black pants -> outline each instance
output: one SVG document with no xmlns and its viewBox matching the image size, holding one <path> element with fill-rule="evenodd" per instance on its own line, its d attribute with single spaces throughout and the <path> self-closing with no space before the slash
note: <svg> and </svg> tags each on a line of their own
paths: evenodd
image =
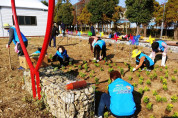
<svg viewBox="0 0 178 118">
<path fill-rule="evenodd" d="M 94 57 L 98 60 L 99 60 L 100 52 L 101 51 L 102 51 L 101 56 L 103 56 L 104 59 L 106 56 L 106 45 L 103 45 L 102 48 L 102 50 L 99 45 L 96 45 L 94 49 Z"/>
<path fill-rule="evenodd" d="M 69 56 L 68 58 L 66 57 L 62 58 L 58 56 L 53 56 L 53 59 L 51 60 L 55 61 L 59 61 L 61 65 L 67 66 L 69 63 Z"/>
<path fill-rule="evenodd" d="M 18 51 L 19 49 L 18 56 L 20 56 L 24 55 L 22 48 L 20 44 L 20 42 L 17 46 Z M 24 42 L 25 46 L 26 48 L 28 45 L 28 41 Z"/>
<path fill-rule="evenodd" d="M 50 48 L 51 46 L 51 42 L 53 38 L 53 46 L 56 47 L 56 36 L 51 36 L 50 42 L 49 43 Z"/>
<path fill-rule="evenodd" d="M 141 66 L 140 68 L 143 69 L 141 68 L 147 67 L 147 68 L 152 70 L 153 68 L 153 66 L 150 66 L 150 62 L 146 59 L 145 60 Z M 139 62 L 136 62 L 137 65 L 139 65 Z"/>
</svg>

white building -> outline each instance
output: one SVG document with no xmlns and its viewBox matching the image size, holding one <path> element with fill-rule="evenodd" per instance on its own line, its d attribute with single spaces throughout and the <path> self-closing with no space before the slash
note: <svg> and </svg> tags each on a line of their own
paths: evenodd
<svg viewBox="0 0 178 118">
<path fill-rule="evenodd" d="M 26 36 L 44 36 L 45 34 L 47 22 L 47 19 L 48 7 L 43 4 L 38 0 L 15 0 L 17 16 L 18 16 L 18 20 L 21 32 Z M 0 37 L 7 37 L 8 35 L 8 34 L 7 30 L 4 30 L 3 27 L 3 23 L 9 23 L 10 25 L 15 27 L 15 25 L 13 22 L 12 11 L 11 4 L 11 0 L 0 0 Z"/>
</svg>

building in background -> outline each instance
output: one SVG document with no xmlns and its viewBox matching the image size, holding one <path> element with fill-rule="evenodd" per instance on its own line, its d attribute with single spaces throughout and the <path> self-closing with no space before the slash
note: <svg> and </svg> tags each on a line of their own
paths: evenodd
<svg viewBox="0 0 178 118">
<path fill-rule="evenodd" d="M 47 19 L 48 7 L 43 4 L 38 0 L 15 0 L 16 8 L 17 15 L 20 28 L 21 32 L 26 36 L 44 36 L 45 34 L 47 22 Z M 15 27 L 15 25 L 13 21 L 13 18 L 11 4 L 11 0 L 0 0 L 0 37 L 7 37 L 8 35 L 8 34 L 7 30 L 4 30 L 3 27 L 3 23 L 9 23 L 10 25 Z"/>
</svg>

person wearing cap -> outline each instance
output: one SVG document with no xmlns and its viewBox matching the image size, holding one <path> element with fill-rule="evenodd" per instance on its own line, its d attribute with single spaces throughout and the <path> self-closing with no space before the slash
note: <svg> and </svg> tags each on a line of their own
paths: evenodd
<svg viewBox="0 0 178 118">
<path fill-rule="evenodd" d="M 20 44 L 20 43 L 17 33 L 16 28 L 12 27 L 7 23 L 5 23 L 4 25 L 3 23 L 3 27 L 6 31 L 7 29 L 9 33 L 9 41 L 7 45 L 6 43 L 6 48 L 9 48 L 12 41 L 15 45 L 15 52 L 19 53 L 18 54 L 18 56 L 20 56 L 24 55 L 22 48 Z M 28 42 L 27 38 L 22 34 L 24 33 L 21 33 L 22 38 L 25 46 L 26 48 L 28 46 Z"/>
<path fill-rule="evenodd" d="M 145 68 L 143 67 L 147 67 L 147 71 L 149 71 L 153 69 L 154 63 L 152 59 L 148 56 L 140 51 L 141 50 L 136 49 L 134 50 L 133 50 L 132 54 L 132 58 L 135 58 L 136 56 L 136 68 L 133 68 L 133 72 L 140 68 L 143 69 Z"/>
<path fill-rule="evenodd" d="M 152 51 L 150 55 L 150 59 L 151 57 L 154 62 L 155 57 L 155 53 L 160 52 L 162 52 L 162 59 L 161 66 L 165 66 L 166 59 L 166 55 L 168 47 L 168 46 L 164 41 L 160 40 L 160 41 L 153 42 L 151 46 L 152 47 Z"/>
<path fill-rule="evenodd" d="M 53 56 L 52 60 L 55 61 L 59 61 L 61 66 L 64 66 L 68 64 L 69 62 L 69 56 L 67 54 L 67 50 L 64 50 L 66 49 L 62 46 L 59 46 L 57 49 L 56 54 Z"/>
<path fill-rule="evenodd" d="M 94 60 L 97 60 L 98 63 L 100 59 L 101 61 L 103 55 L 103 59 L 106 57 L 106 46 L 105 41 L 102 40 L 98 37 L 94 36 L 91 38 L 95 38 L 94 39 L 92 43 L 92 47 L 94 48 Z M 100 56 L 100 51 L 102 51 L 101 54 Z"/>
<path fill-rule="evenodd" d="M 109 112 L 110 111 L 112 115 L 114 115 L 116 117 L 132 117 L 134 114 L 136 110 L 136 105 L 134 101 L 133 92 L 134 88 L 131 84 L 127 82 L 122 79 L 121 78 L 121 74 L 117 71 L 112 71 L 110 74 L 110 78 L 112 82 L 112 83 L 108 85 L 108 95 L 107 93 L 103 93 L 101 96 L 98 109 L 98 118 L 102 118 L 104 113 L 104 109 L 106 105 L 107 108 Z"/>
</svg>

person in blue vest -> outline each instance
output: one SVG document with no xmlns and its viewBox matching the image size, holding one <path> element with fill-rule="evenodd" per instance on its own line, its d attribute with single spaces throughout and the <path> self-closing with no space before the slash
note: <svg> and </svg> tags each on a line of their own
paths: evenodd
<svg viewBox="0 0 178 118">
<path fill-rule="evenodd" d="M 22 48 L 20 44 L 20 43 L 17 33 L 16 28 L 12 27 L 7 23 L 5 23 L 4 25 L 3 23 L 3 28 L 7 30 L 8 30 L 9 34 L 9 41 L 7 45 L 6 43 L 6 48 L 9 48 L 12 41 L 15 45 L 15 50 L 18 54 L 18 56 L 20 56 L 24 55 Z M 22 34 L 24 33 L 21 33 L 22 38 L 26 48 L 28 46 L 28 42 L 27 38 Z"/>
<path fill-rule="evenodd" d="M 106 56 L 106 45 L 105 41 L 101 40 L 99 37 L 93 36 L 95 37 L 91 37 L 94 38 L 94 42 L 93 40 L 92 45 L 94 49 L 94 60 L 97 60 L 98 63 L 100 59 L 101 60 L 104 59 Z M 101 51 L 101 56 L 100 54 Z M 102 57 L 103 55 L 103 58 Z"/>
<path fill-rule="evenodd" d="M 60 61 L 60 65 L 62 66 L 66 66 L 69 62 L 69 56 L 67 54 L 67 50 L 64 50 L 66 49 L 62 46 L 59 46 L 57 49 L 56 54 L 53 56 L 52 60 L 55 61 Z"/>
<path fill-rule="evenodd" d="M 147 71 L 151 71 L 153 69 L 154 65 L 154 63 L 152 59 L 148 56 L 140 51 L 141 50 L 136 49 L 134 50 L 133 50 L 132 54 L 132 58 L 135 58 L 136 56 L 136 68 L 133 68 L 133 72 L 140 68 L 143 70 L 145 66 L 147 69 Z"/>
<path fill-rule="evenodd" d="M 131 84 L 127 82 L 122 79 L 121 78 L 121 74 L 117 71 L 112 71 L 110 74 L 110 78 L 112 82 L 112 83 L 108 85 L 108 90 L 109 94 L 107 93 L 103 93 L 101 96 L 98 109 L 98 117 L 101 118 L 103 117 L 105 105 L 107 107 L 108 111 L 110 111 L 112 115 L 114 115 L 116 117 L 121 117 L 121 116 L 125 118 L 129 117 L 128 118 L 133 116 L 136 110 L 136 105 L 134 101 L 133 92 L 134 88 Z"/>
<path fill-rule="evenodd" d="M 160 40 L 160 41 L 153 42 L 151 46 L 152 48 L 152 53 L 150 55 L 150 59 L 151 57 L 154 62 L 155 57 L 155 53 L 160 52 L 162 52 L 162 59 L 161 66 L 165 66 L 166 61 L 166 57 L 168 46 L 164 41 Z"/>
</svg>

